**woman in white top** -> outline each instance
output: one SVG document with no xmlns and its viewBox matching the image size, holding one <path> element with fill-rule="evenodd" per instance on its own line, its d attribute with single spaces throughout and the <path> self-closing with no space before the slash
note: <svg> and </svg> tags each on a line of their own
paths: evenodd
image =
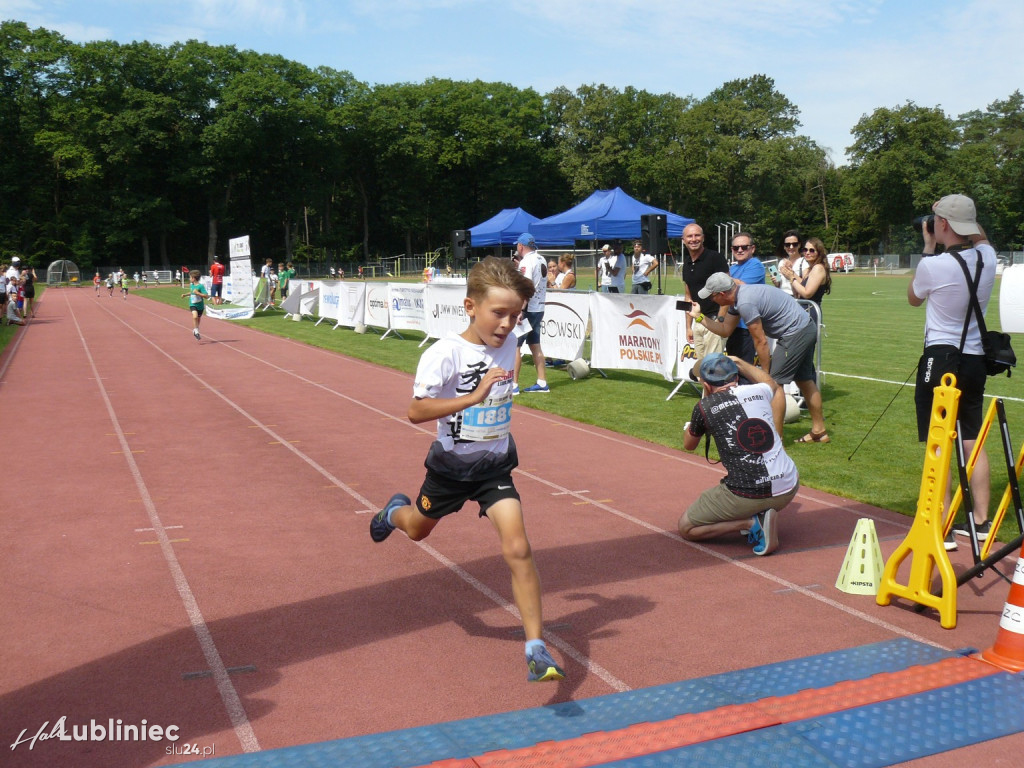
<svg viewBox="0 0 1024 768">
<path fill-rule="evenodd" d="M 772 275 L 772 282 L 787 294 L 794 295 L 792 280 L 805 278 L 808 267 L 807 261 L 799 252 L 803 239 L 799 231 L 794 228 L 785 232 L 783 236 L 783 249 L 786 257 L 779 260 L 779 276 Z"/>
<path fill-rule="evenodd" d="M 576 285 L 576 277 L 573 271 L 573 264 L 575 256 L 571 253 L 564 253 L 559 257 L 558 264 L 558 273 L 556 281 L 556 287 L 560 289 L 567 290 L 574 288 Z"/>
</svg>

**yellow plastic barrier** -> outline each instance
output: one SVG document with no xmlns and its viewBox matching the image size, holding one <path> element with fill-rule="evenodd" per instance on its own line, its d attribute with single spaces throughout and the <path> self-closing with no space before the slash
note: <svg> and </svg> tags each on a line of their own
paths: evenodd
<svg viewBox="0 0 1024 768">
<path fill-rule="evenodd" d="M 956 627 L 956 604 L 957 578 L 944 547 L 945 523 L 943 512 L 954 440 L 956 417 L 960 395 L 954 375 L 946 374 L 934 390 L 921 485 L 915 517 L 909 533 L 885 564 L 876 601 L 881 606 L 889 605 L 893 597 L 902 597 L 939 611 L 941 627 L 949 629 Z M 911 555 L 910 574 L 906 585 L 896 582 L 896 574 L 905 559 Z M 937 566 L 941 580 L 941 595 L 931 593 L 932 576 Z"/>
</svg>

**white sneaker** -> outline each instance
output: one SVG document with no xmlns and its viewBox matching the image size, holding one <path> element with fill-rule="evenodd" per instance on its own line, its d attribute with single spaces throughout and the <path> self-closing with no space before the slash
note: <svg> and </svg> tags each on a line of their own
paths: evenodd
<svg viewBox="0 0 1024 768">
<path fill-rule="evenodd" d="M 194 329 L 193 332 L 194 337 L 198 340 L 201 340 L 200 333 L 198 329 Z"/>
</svg>

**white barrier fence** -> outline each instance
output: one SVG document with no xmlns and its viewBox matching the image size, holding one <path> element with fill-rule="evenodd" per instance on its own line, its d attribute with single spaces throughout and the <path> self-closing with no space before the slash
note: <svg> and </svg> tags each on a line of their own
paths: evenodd
<svg viewBox="0 0 1024 768">
<path fill-rule="evenodd" d="M 686 376 L 694 361 L 693 348 L 686 344 L 683 313 L 676 308 L 681 296 L 669 296 L 548 291 L 541 330 L 541 346 L 546 358 L 571 361 L 582 357 L 587 338 L 591 340 L 591 363 L 595 368 L 655 371 L 669 381 Z M 456 280 L 425 283 L 370 283 L 358 281 L 301 280 L 293 283 L 291 290 L 318 296 L 316 311 L 318 322 L 333 321 L 333 328 L 365 326 L 385 330 L 383 337 L 406 330 L 423 333 L 425 337 L 420 346 L 451 333 L 461 333 L 470 324 L 464 308 L 465 282 Z"/>
</svg>

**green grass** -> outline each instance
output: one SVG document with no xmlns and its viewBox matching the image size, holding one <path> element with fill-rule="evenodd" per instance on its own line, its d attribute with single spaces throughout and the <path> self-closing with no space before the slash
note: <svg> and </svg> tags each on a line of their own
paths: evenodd
<svg viewBox="0 0 1024 768">
<path fill-rule="evenodd" d="M 787 426 L 784 435 L 804 485 L 908 515 L 915 514 L 925 449 L 917 440 L 912 386 L 900 386 L 910 375 L 921 352 L 925 309 L 911 307 L 905 297 L 910 275 L 836 274 L 832 292 L 823 302 L 825 322 L 822 354 L 824 411 L 832 443 L 825 445 L 792 445 L 792 441 L 809 431 L 809 417 Z M 698 396 L 687 384 L 670 402 L 665 400 L 676 384 L 651 373 L 611 370 L 574 383 L 563 370 L 549 369 L 546 375 L 553 392 L 547 396 L 520 396 L 518 403 L 681 450 L 683 425 L 689 418 Z M 378 333 L 355 334 L 351 329 L 332 330 L 329 324 L 284 321 L 281 311 L 264 313 L 240 324 L 412 373 L 421 354 L 422 334 L 403 332 L 404 339 L 389 337 L 381 342 Z M 990 514 L 994 513 L 1008 479 L 997 430 L 992 431 L 989 443 L 993 496 Z M 1015 453 L 1024 434 L 1024 402 L 1006 400 L 1006 412 Z M 1019 379 L 989 378 L 987 393 L 999 397 L 1020 397 Z M 183 307 L 179 288 L 154 288 L 140 294 Z M 990 329 L 998 328 L 998 279 L 988 318 Z M 1016 532 L 1016 526 L 1008 518 L 998 538 L 1009 541 Z M 663 280 L 665 293 L 681 291 L 681 282 L 673 276 Z M 523 369 L 522 385 L 533 384 L 535 371 L 528 362 Z M 874 427 L 870 429 L 895 395 L 896 399 Z"/>
</svg>

